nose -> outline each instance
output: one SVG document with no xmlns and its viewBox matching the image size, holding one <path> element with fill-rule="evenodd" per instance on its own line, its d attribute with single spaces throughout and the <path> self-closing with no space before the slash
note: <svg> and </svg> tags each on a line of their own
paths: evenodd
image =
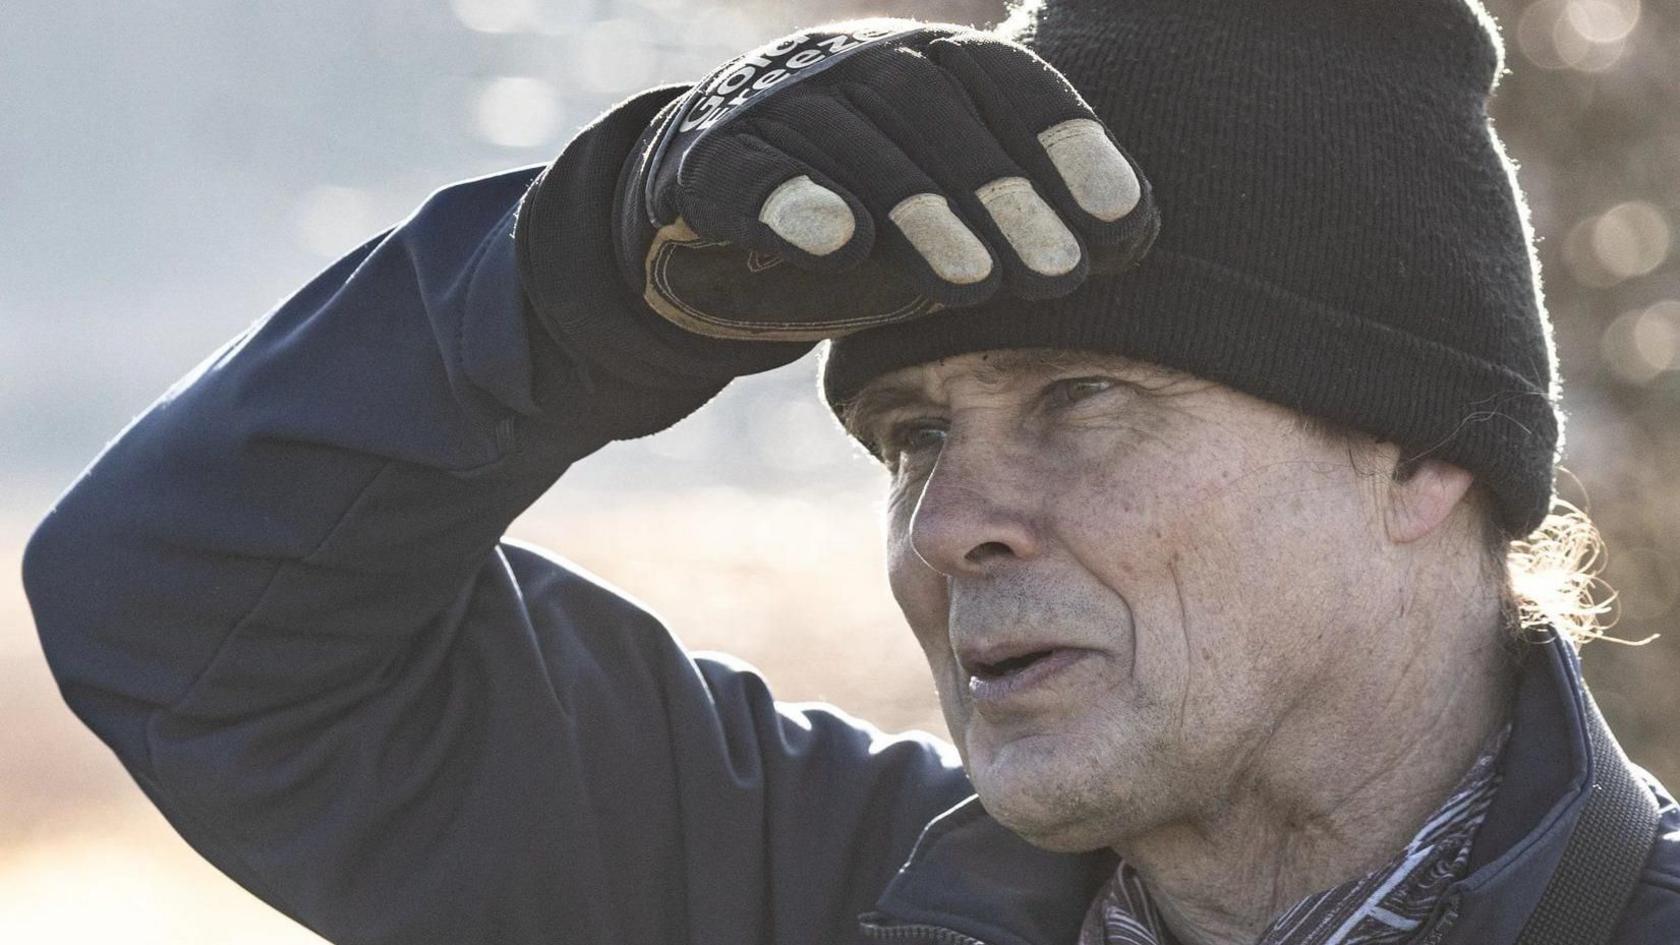
<svg viewBox="0 0 1680 945">
<path fill-rule="evenodd" d="M 1031 509 L 1034 503 L 1030 472 L 995 448 L 983 442 L 950 436 L 923 488 L 909 527 L 909 544 L 929 567 L 949 577 L 982 575 L 1035 554 L 1038 542 Z"/>
</svg>

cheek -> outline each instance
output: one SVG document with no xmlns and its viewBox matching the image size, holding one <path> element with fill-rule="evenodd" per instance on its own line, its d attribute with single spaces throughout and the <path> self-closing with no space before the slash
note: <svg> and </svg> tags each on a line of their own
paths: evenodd
<svg viewBox="0 0 1680 945">
<path fill-rule="evenodd" d="M 946 578 L 928 566 L 913 550 L 907 537 L 909 516 L 890 515 L 888 532 L 888 573 L 891 590 L 926 659 L 949 731 L 966 765 L 967 749 L 962 733 L 966 730 L 968 713 L 963 687 L 966 681 L 960 671 L 949 641 L 948 617 L 949 611 L 948 585 Z"/>
<path fill-rule="evenodd" d="M 1173 457 L 1147 456 L 1120 456 L 1088 464 L 1085 474 L 1065 479 L 1054 500 L 1053 527 L 1077 568 L 1096 580 L 1133 609 L 1145 632 L 1176 632 L 1181 608 L 1175 580 L 1178 558 L 1205 546 L 1206 538 L 1201 532 L 1203 494 L 1196 476 L 1205 471 L 1183 465 Z"/>
<path fill-rule="evenodd" d="M 1336 652 L 1325 632 L 1347 598 L 1342 574 L 1368 552 L 1360 545 L 1361 525 L 1339 513 L 1349 502 L 1346 483 L 1329 462 L 1310 465 L 1297 461 L 1255 462 L 1245 469 L 1211 463 L 1194 476 L 1184 475 L 1176 491 L 1163 491 L 1151 517 L 1156 529 L 1145 533 L 1162 565 L 1174 597 L 1147 601 L 1156 652 L 1140 653 L 1140 661 L 1182 689 L 1184 729 L 1201 732 L 1202 745 L 1239 745 L 1250 731 L 1267 726 L 1322 674 Z"/>
<path fill-rule="evenodd" d="M 901 520 L 895 516 L 889 523 L 887 558 L 889 584 L 894 598 L 921 646 L 938 678 L 948 663 L 953 661 L 948 640 L 948 594 L 946 578 L 928 566 L 916 553 L 909 542 L 907 532 L 908 519 Z"/>
<path fill-rule="evenodd" d="M 1247 542 L 1252 523 L 1244 520 L 1241 470 L 1218 455 L 1191 456 L 1188 451 L 1139 449 L 1091 466 L 1098 471 L 1079 478 L 1058 499 L 1058 526 L 1078 564 L 1124 602 L 1132 618 L 1130 629 L 1132 699 L 1173 706 L 1184 727 L 1197 716 L 1203 725 L 1231 690 L 1249 688 L 1236 680 L 1255 669 L 1246 608 L 1254 598 L 1275 593 L 1275 588 L 1254 578 L 1273 555 L 1264 541 Z"/>
<path fill-rule="evenodd" d="M 943 635 L 947 605 L 945 578 L 926 566 L 905 543 L 901 546 L 896 542 L 889 554 L 889 581 L 894 598 L 919 639 L 931 634 Z"/>
</svg>

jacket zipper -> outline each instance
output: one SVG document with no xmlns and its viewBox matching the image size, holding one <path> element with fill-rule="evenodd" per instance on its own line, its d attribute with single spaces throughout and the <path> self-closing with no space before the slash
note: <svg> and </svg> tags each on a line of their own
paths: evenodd
<svg viewBox="0 0 1680 945">
<path fill-rule="evenodd" d="M 983 941 L 945 927 L 925 924 L 893 924 L 889 925 L 865 921 L 861 926 L 867 937 L 882 942 L 924 942 L 933 945 L 987 945 Z"/>
</svg>

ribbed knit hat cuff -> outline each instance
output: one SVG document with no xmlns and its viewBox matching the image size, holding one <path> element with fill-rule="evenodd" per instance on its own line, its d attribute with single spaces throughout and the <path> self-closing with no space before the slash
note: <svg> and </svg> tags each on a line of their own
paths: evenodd
<svg viewBox="0 0 1680 945">
<path fill-rule="evenodd" d="M 853 335 L 826 350 L 822 379 L 825 397 L 837 414 L 871 380 L 893 370 L 959 354 L 1007 348 L 1057 347 L 1108 352 L 1183 370 L 1306 414 L 1356 428 L 1402 446 L 1409 454 L 1436 457 L 1468 469 L 1495 497 L 1503 529 L 1522 536 L 1537 526 L 1549 510 L 1557 424 L 1548 392 L 1504 367 L 1382 323 L 1337 310 L 1218 264 L 1158 247 L 1137 270 L 1118 277 L 1094 278 L 1066 299 L 1028 304 L 995 301 L 973 309 L 940 312 L 918 321 Z"/>
</svg>

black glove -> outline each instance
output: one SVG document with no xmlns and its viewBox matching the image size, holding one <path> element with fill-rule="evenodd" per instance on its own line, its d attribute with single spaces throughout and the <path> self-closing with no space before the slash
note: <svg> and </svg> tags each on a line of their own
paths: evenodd
<svg viewBox="0 0 1680 945">
<path fill-rule="evenodd" d="M 631 289 L 662 317 L 688 331 L 719 338 L 809 342 L 985 300 L 1001 289 L 1021 299 L 1047 299 L 1071 292 L 1092 271 L 1119 271 L 1142 258 L 1160 227 L 1147 182 L 1068 81 L 1026 48 L 964 27 L 895 20 L 871 20 L 820 27 L 778 40 L 728 63 L 659 111 L 620 175 L 615 214 L 616 258 Z"/>
</svg>

